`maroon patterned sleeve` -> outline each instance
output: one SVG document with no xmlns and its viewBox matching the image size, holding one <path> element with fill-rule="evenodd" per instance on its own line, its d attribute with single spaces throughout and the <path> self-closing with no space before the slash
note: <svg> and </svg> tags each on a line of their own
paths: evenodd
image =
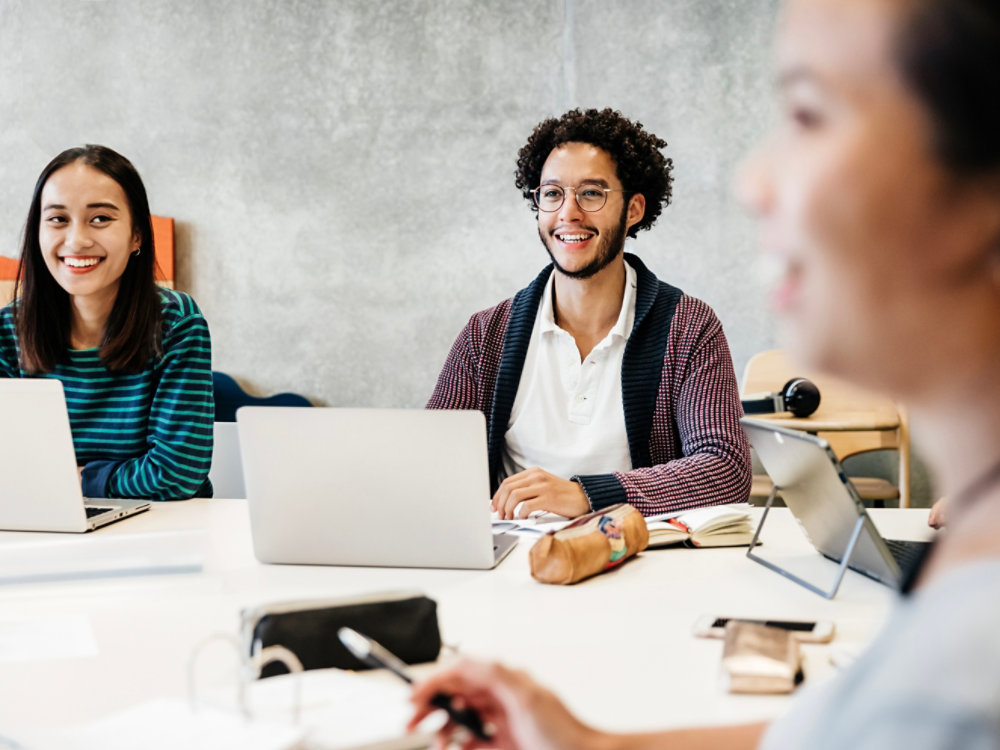
<svg viewBox="0 0 1000 750">
<path fill-rule="evenodd" d="M 749 443 L 739 424 L 742 408 L 730 352 L 721 324 L 709 306 L 685 294 L 676 309 L 667 344 L 649 446 L 653 466 L 615 474 L 625 491 L 628 502 L 647 515 L 695 507 L 748 501 L 752 475 Z"/>
<path fill-rule="evenodd" d="M 479 409 L 489 419 L 489 415 L 504 338 L 504 333 L 509 317 L 510 299 L 494 307 L 474 314 L 455 340 L 440 373 L 434 390 L 426 405 L 427 409 Z"/>
</svg>

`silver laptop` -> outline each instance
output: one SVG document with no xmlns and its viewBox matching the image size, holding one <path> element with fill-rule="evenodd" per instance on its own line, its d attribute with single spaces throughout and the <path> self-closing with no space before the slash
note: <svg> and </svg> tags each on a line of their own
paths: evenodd
<svg viewBox="0 0 1000 750">
<path fill-rule="evenodd" d="M 72 436 L 61 381 L 46 379 L 0 379 L 0 530 L 63 532 L 86 532 L 150 508 L 150 501 L 107 500 L 85 500 L 82 495 Z"/>
<path fill-rule="evenodd" d="M 485 420 L 479 411 L 323 408 L 244 407 L 236 413 L 255 555 L 260 561 L 270 563 L 483 569 L 495 567 L 517 543 L 514 535 L 492 534 Z"/>
<path fill-rule="evenodd" d="M 801 431 L 784 428 L 768 421 L 743 418 L 740 423 L 785 503 L 814 547 L 827 558 L 843 564 L 853 537 L 857 537 L 847 561 L 847 567 L 890 586 L 898 586 L 912 564 L 929 543 L 885 539 L 879 534 L 864 505 L 827 442 L 821 438 Z M 834 593 L 825 592 L 798 580 L 819 593 L 830 596 Z M 759 562 L 765 562 L 754 554 L 748 555 Z"/>
</svg>

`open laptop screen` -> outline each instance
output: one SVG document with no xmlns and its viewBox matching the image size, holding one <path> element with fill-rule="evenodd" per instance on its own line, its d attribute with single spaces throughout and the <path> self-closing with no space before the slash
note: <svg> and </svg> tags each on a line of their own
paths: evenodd
<svg viewBox="0 0 1000 750">
<path fill-rule="evenodd" d="M 837 562 L 842 561 L 856 527 L 860 521 L 862 527 L 848 566 L 888 585 L 897 586 L 901 577 L 901 571 L 867 513 L 864 505 L 826 441 L 810 433 L 787 429 L 767 421 L 744 418 L 741 423 L 761 462 L 777 488 L 781 498 L 795 517 L 811 543 L 821 554 Z"/>
</svg>

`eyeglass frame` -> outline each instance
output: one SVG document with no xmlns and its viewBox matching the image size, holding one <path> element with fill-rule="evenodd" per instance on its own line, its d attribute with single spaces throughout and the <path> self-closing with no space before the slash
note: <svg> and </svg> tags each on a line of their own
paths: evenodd
<svg viewBox="0 0 1000 750">
<path fill-rule="evenodd" d="M 595 213 L 603 209 L 607 204 L 608 193 L 612 192 L 631 193 L 636 192 L 625 189 L 617 189 L 601 187 L 598 183 L 590 183 L 586 182 L 576 186 L 564 186 L 557 183 L 548 183 L 540 185 L 531 191 L 532 196 L 535 207 L 540 211 L 546 213 L 553 213 L 561 209 L 564 204 L 566 199 L 567 191 L 572 190 L 574 200 L 580 210 L 589 213 Z M 600 207 L 593 209 L 586 209 L 580 203 L 577 192 L 583 186 L 593 187 L 604 193 L 604 201 Z M 553 208 L 547 209 L 542 208 L 539 203 L 538 192 L 544 187 L 558 187 L 562 192 L 562 199 L 558 205 Z"/>
</svg>

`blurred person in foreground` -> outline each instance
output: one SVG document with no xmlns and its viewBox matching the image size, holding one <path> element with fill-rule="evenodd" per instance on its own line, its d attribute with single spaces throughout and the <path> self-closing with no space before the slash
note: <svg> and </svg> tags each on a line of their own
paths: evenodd
<svg viewBox="0 0 1000 750">
<path fill-rule="evenodd" d="M 777 131 L 747 162 L 738 180 L 740 198 L 760 218 L 760 244 L 785 270 L 771 297 L 785 325 L 786 340 L 804 363 L 895 395 L 912 409 L 916 439 L 948 501 L 948 528 L 907 584 L 885 629 L 854 665 L 832 679 L 804 690 L 785 716 L 770 724 L 688 729 L 638 735 L 613 735 L 593 729 L 571 715 L 558 698 L 525 675 L 500 666 L 467 662 L 433 677 L 414 691 L 415 722 L 431 711 L 428 700 L 437 690 L 451 693 L 478 710 L 497 731 L 492 746 L 507 748 L 934 748 L 995 748 L 1000 746 L 1000 419 L 1000 6 L 996 0 L 788 0 L 781 19 L 778 47 L 778 83 L 783 115 Z"/>
</svg>

